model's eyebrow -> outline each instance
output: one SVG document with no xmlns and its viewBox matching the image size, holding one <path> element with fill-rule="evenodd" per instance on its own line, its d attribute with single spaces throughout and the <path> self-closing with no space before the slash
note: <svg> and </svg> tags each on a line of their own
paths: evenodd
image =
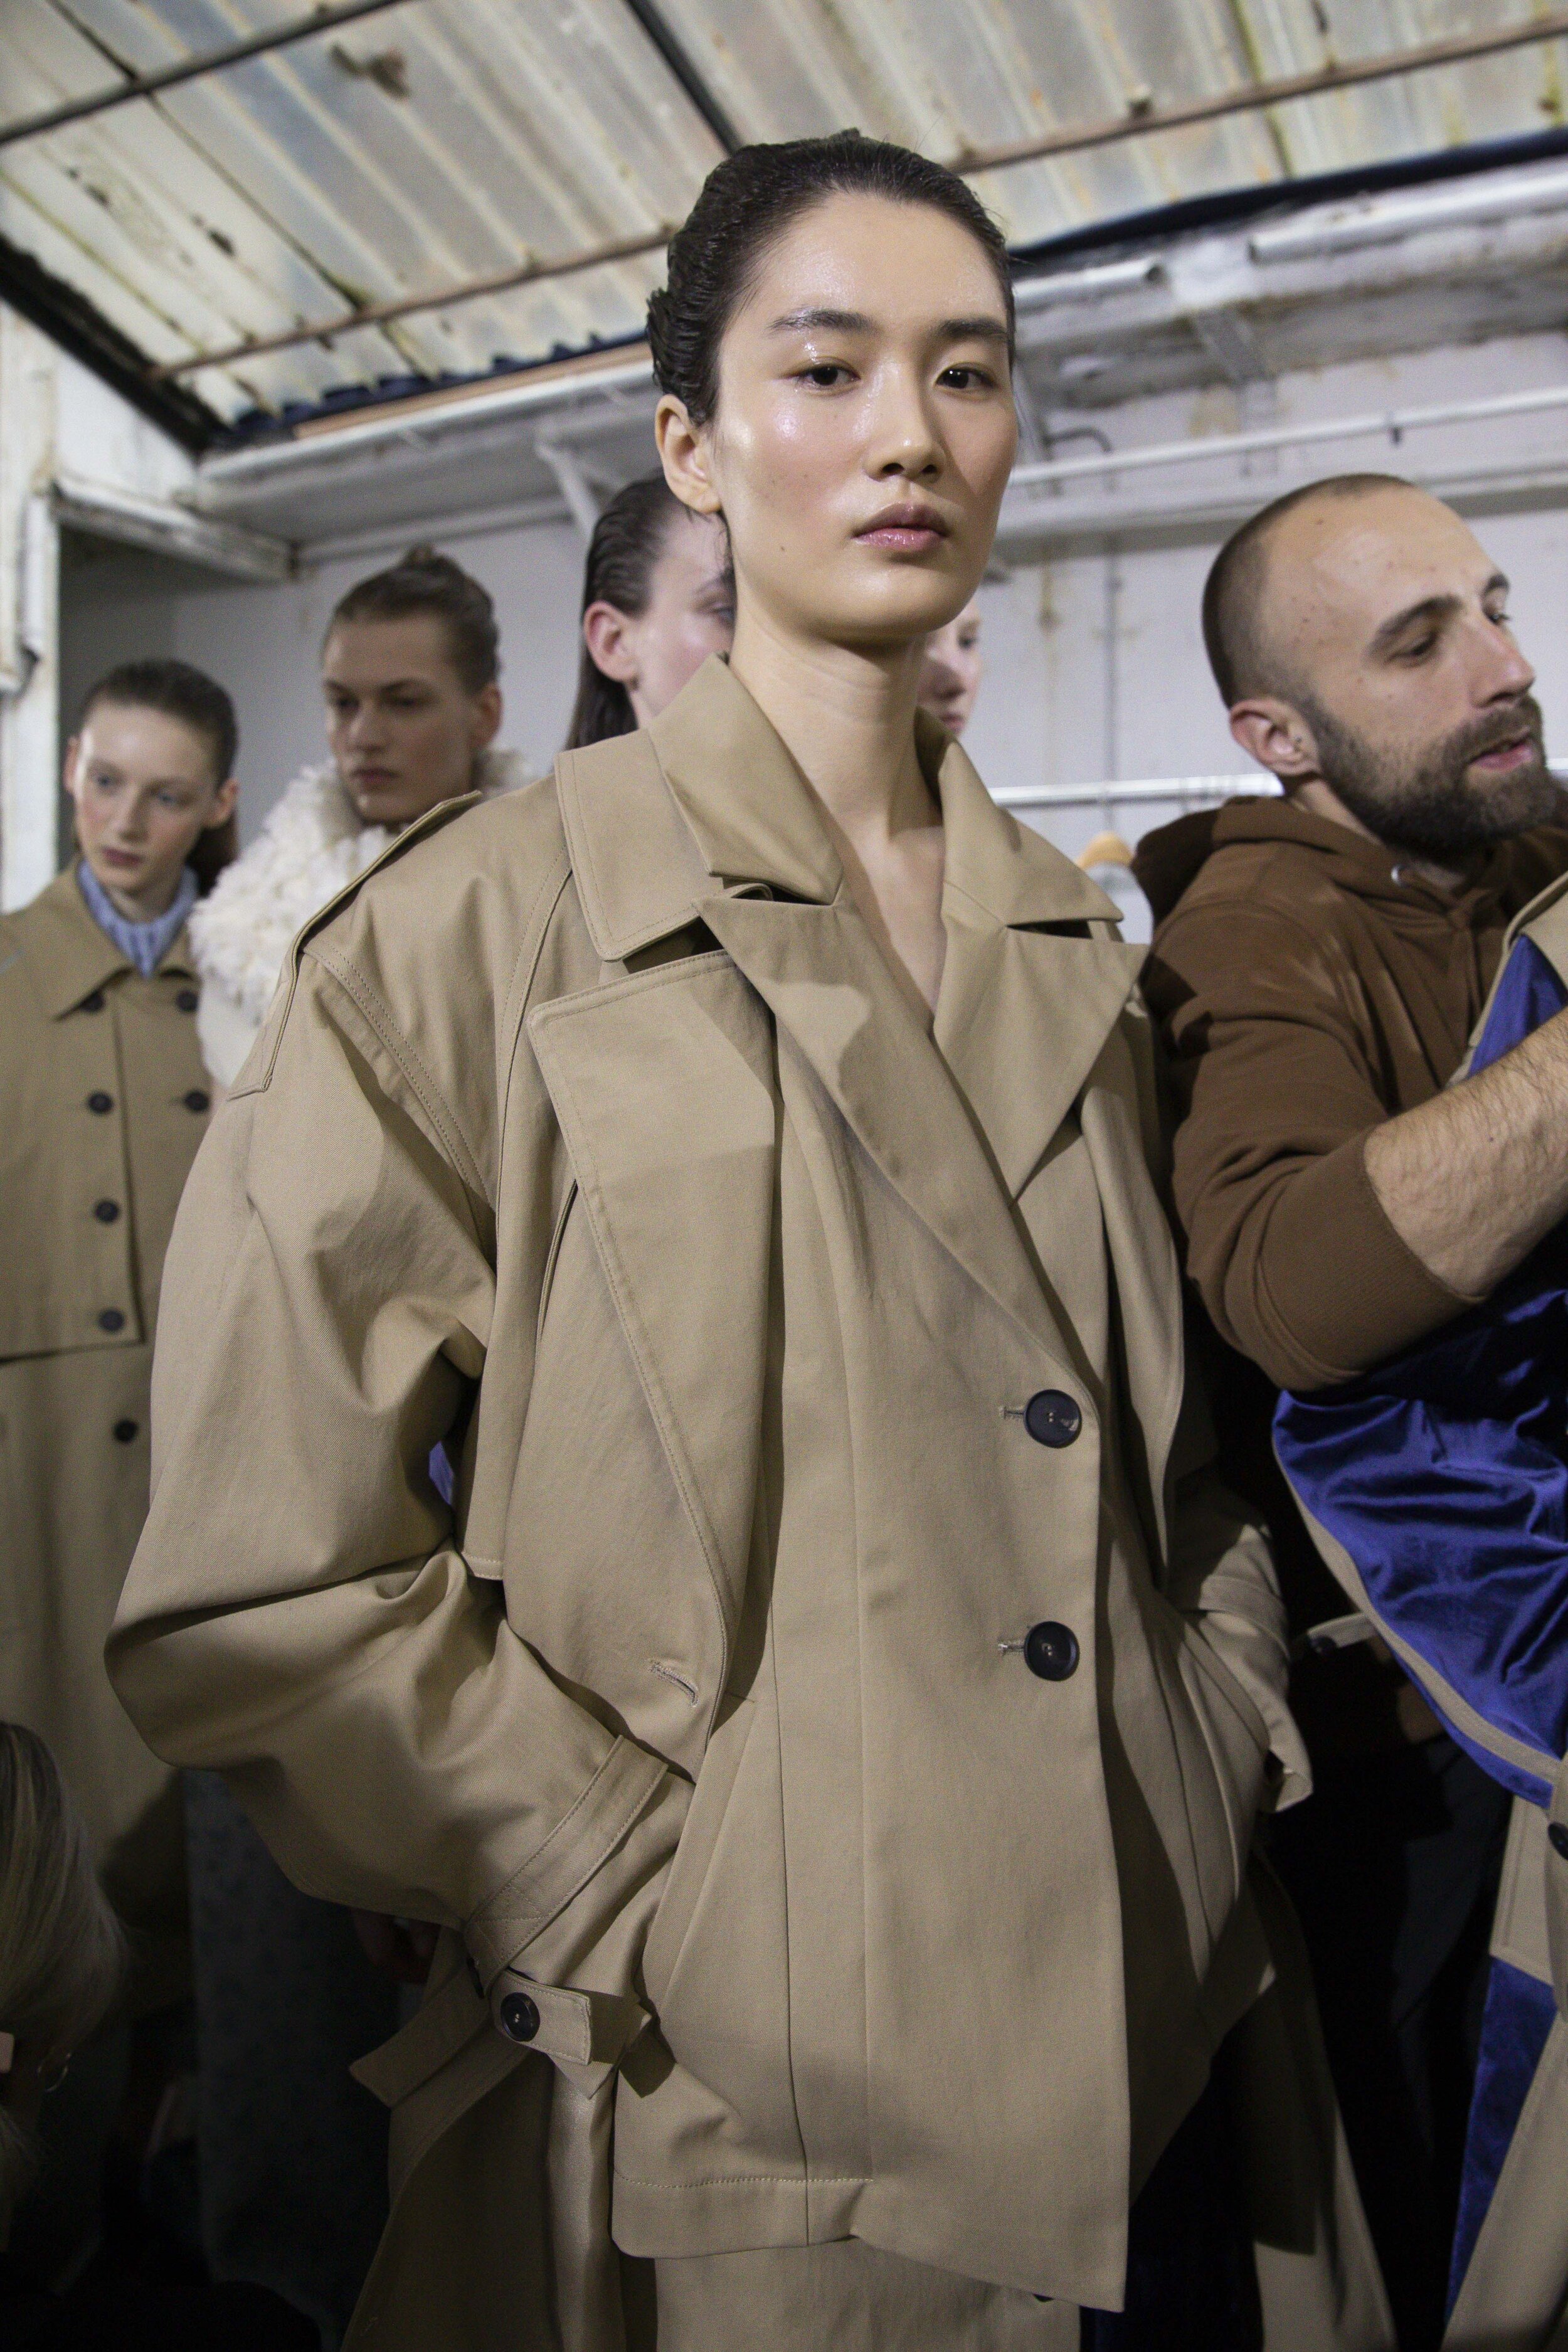
<svg viewBox="0 0 1568 2352">
<path fill-rule="evenodd" d="M 781 333 L 819 331 L 858 334 L 875 332 L 878 322 L 868 314 L 828 308 L 808 308 L 781 315 L 772 322 L 770 331 Z M 940 321 L 935 331 L 942 341 L 980 340 L 1005 347 L 1007 337 L 1005 322 L 994 315 L 982 314 L 971 317 L 952 318 Z"/>
<path fill-rule="evenodd" d="M 875 321 L 867 314 L 827 308 L 807 308 L 782 315 L 772 321 L 771 332 L 795 332 L 824 331 L 851 333 L 874 331 Z"/>
</svg>

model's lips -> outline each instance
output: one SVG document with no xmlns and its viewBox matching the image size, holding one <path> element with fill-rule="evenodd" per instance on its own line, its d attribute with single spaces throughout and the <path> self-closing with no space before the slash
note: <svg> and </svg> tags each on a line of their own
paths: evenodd
<svg viewBox="0 0 1568 2352">
<path fill-rule="evenodd" d="M 1541 748 L 1532 733 L 1526 730 L 1502 743 L 1494 745 L 1476 756 L 1471 764 L 1493 772 L 1505 772 L 1517 766 L 1532 763 L 1541 758 Z"/>
<path fill-rule="evenodd" d="M 138 867 L 144 862 L 144 854 L 102 845 L 99 853 L 104 863 L 112 866 L 128 869 Z"/>
<path fill-rule="evenodd" d="M 400 780 L 396 771 L 380 767 L 352 768 L 348 773 L 352 782 L 364 786 L 375 788 L 395 784 Z"/>
<path fill-rule="evenodd" d="M 860 542 L 896 551 L 926 552 L 950 535 L 949 525 L 934 509 L 914 502 L 904 502 L 889 508 L 854 535 Z"/>
</svg>

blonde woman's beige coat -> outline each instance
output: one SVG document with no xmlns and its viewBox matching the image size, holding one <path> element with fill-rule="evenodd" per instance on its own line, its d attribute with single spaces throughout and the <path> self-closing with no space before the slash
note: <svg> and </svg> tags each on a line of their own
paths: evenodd
<svg viewBox="0 0 1568 2352">
<path fill-rule="evenodd" d="M 208 1120 L 208 1084 L 195 1039 L 195 981 L 183 931 L 153 975 L 142 977 L 91 917 L 72 868 L 0 925 L 0 1716 L 26 1724 L 49 1742 L 83 1817 L 112 1895 L 137 1930 L 137 1998 L 152 2000 L 174 1990 L 184 1966 L 184 1835 L 174 1778 L 127 1718 L 104 1674 L 101 1649 L 148 1506 L 151 1359 L 163 1258 L 181 1192 Z"/>
<path fill-rule="evenodd" d="M 1129 2201 L 1238 2022 L 1276 2075 L 1253 2120 L 1284 2164 L 1258 2187 L 1272 2346 L 1381 2345 L 1382 2306 L 1310 2036 L 1278 1985 L 1247 1862 L 1259 1802 L 1305 1785 L 1284 1686 L 1284 1627 L 1264 1544 L 1210 1476 L 1184 1400 L 1179 1279 L 1148 1167 L 1157 1130 L 1135 966 L 1093 884 L 993 804 L 957 748 L 923 737 L 946 827 L 947 963 L 930 1034 L 860 920 L 799 772 L 739 682 L 712 663 L 648 732 L 563 758 L 553 781 L 468 814 L 439 813 L 316 926 L 201 1159 L 176 1233 L 159 1361 L 155 1501 L 111 1645 L 121 1694 L 162 1753 L 224 1769 L 293 1876 L 330 1899 L 440 1920 L 450 1931 L 421 2013 L 363 2074 L 395 2106 L 395 2213 L 354 2329 L 359 2345 L 614 2352 L 625 2340 L 616 2252 L 666 2258 L 846 2239 L 1063 2305 L 1120 2303 Z M 440 1439 L 460 1457 L 450 1513 L 426 1469 Z M 1024 1640 L 1044 1623 L 1058 1678 L 1031 1672 Z"/>
</svg>

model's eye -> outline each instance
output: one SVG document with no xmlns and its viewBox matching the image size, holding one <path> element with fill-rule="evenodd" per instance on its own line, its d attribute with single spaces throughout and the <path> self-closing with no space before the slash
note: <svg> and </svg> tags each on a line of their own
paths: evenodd
<svg viewBox="0 0 1568 2352">
<path fill-rule="evenodd" d="M 852 380 L 851 371 L 841 363 L 819 362 L 809 366 L 800 372 L 799 380 L 808 383 L 816 388 L 833 389 Z"/>
<path fill-rule="evenodd" d="M 997 380 L 992 372 L 975 363 L 956 363 L 942 372 L 938 381 L 947 388 L 959 391 L 967 391 L 993 388 Z"/>
</svg>

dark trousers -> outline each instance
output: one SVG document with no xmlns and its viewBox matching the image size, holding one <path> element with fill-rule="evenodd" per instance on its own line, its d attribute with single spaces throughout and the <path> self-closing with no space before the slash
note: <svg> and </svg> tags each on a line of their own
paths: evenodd
<svg viewBox="0 0 1568 2352">
<path fill-rule="evenodd" d="M 1405 2352 L 1434 2352 L 1442 2334 L 1447 2278 L 1488 1972 L 1488 1948 L 1508 1822 L 1509 1798 L 1454 1742 L 1444 1735 L 1415 1747 L 1320 1766 L 1313 1797 L 1273 1824 L 1268 1853 L 1295 1902 L 1311 1961 L 1327 2049 L 1362 2194 Z"/>
</svg>

